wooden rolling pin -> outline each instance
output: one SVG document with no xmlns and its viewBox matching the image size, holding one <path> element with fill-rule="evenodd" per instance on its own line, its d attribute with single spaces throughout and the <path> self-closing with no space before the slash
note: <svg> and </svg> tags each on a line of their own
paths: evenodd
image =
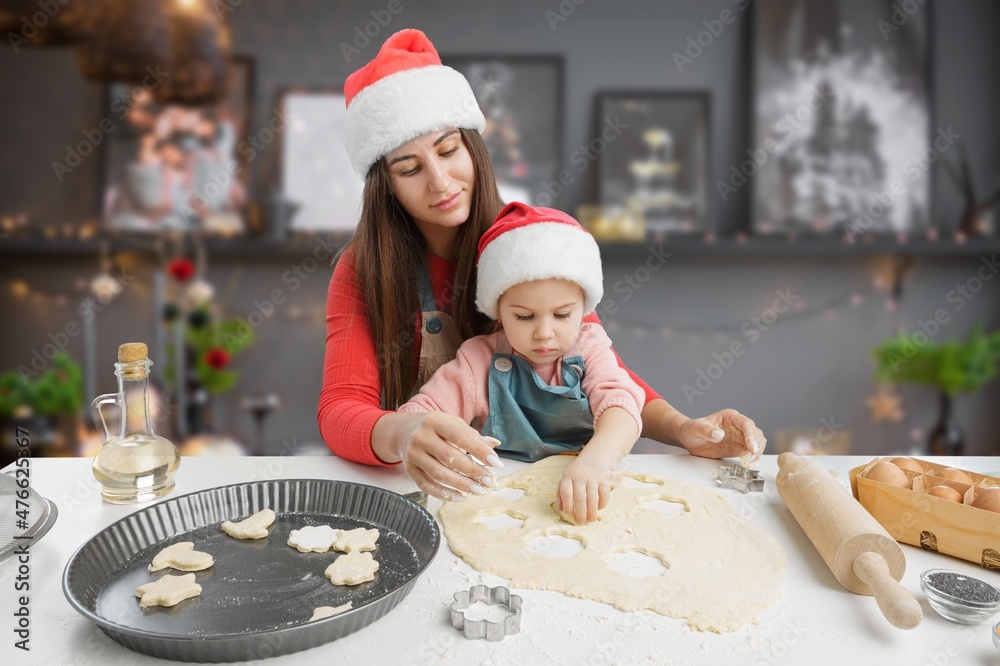
<svg viewBox="0 0 1000 666">
<path fill-rule="evenodd" d="M 857 594 L 874 596 L 882 613 L 891 624 L 902 629 L 911 629 L 920 624 L 922 611 L 918 602 L 899 582 L 905 570 L 905 557 L 899 545 L 827 470 L 823 468 L 814 460 L 785 452 L 778 457 L 779 472 L 776 477 L 776 485 L 780 496 L 839 582 L 849 590 Z"/>
</svg>

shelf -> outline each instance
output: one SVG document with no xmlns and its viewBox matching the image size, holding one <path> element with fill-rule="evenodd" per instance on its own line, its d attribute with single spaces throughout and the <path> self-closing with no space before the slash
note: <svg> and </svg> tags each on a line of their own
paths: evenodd
<svg viewBox="0 0 1000 666">
<path fill-rule="evenodd" d="M 703 236 L 672 236 L 662 242 L 652 239 L 639 243 L 600 243 L 604 260 L 634 259 L 660 251 L 671 254 L 673 258 L 694 257 L 749 258 L 849 258 L 884 255 L 936 258 L 963 258 L 1000 253 L 1000 237 L 989 237 L 960 241 L 950 238 L 931 241 L 923 238 L 900 242 L 895 238 L 857 238 L 852 245 L 840 238 L 806 237 L 790 240 L 784 237 L 717 238 L 708 243 Z M 206 250 L 212 261 L 298 261 L 310 256 L 321 260 L 340 249 L 347 239 L 343 237 L 312 236 L 299 237 L 286 241 L 275 241 L 256 238 L 213 238 L 206 241 Z M 83 241 L 35 238 L 9 238 L 0 242 L 0 256 L 5 260 L 42 260 L 97 256 L 102 241 L 94 239 Z M 152 254 L 157 252 L 156 237 L 123 236 L 107 238 L 113 252 L 134 252 Z"/>
<path fill-rule="evenodd" d="M 852 245 L 840 238 L 820 237 L 806 237 L 790 240 L 784 237 L 759 236 L 742 239 L 731 237 L 719 238 L 709 242 L 701 236 L 668 237 L 662 243 L 651 240 L 640 243 L 601 243 L 603 259 L 630 259 L 653 251 L 671 253 L 674 258 L 692 257 L 797 258 L 850 258 L 883 255 L 941 258 L 959 258 L 1000 253 L 1000 237 L 981 238 L 960 242 L 951 238 L 937 240 L 917 239 L 900 242 L 895 238 L 857 238 Z"/>
</svg>

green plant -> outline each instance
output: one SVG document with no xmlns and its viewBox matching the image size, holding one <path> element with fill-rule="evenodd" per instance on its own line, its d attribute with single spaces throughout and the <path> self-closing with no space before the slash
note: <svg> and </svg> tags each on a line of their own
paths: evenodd
<svg viewBox="0 0 1000 666">
<path fill-rule="evenodd" d="M 235 371 L 225 369 L 231 357 L 243 351 L 254 343 L 254 331 L 246 322 L 240 319 L 211 322 L 206 312 L 203 321 L 198 321 L 198 325 L 187 325 L 186 330 L 186 344 L 194 355 L 194 372 L 204 389 L 213 394 L 222 393 L 231 389 L 239 377 Z M 164 374 L 169 384 L 174 384 L 174 345 L 168 345 L 168 366 Z"/>
<path fill-rule="evenodd" d="M 964 392 L 973 392 L 997 375 L 1000 358 L 1000 329 L 984 335 L 981 324 L 976 324 L 967 341 L 950 340 L 942 343 L 934 343 L 924 333 L 903 334 L 885 341 L 871 351 L 877 362 L 876 381 L 890 383 L 906 383 L 930 385 L 951 396 Z"/>
<path fill-rule="evenodd" d="M 8 418 L 35 415 L 75 414 L 80 408 L 83 400 L 82 374 L 78 365 L 64 352 L 59 352 L 52 359 L 52 366 L 34 377 L 30 377 L 17 370 L 11 370 L 0 377 L 0 418 Z"/>
</svg>

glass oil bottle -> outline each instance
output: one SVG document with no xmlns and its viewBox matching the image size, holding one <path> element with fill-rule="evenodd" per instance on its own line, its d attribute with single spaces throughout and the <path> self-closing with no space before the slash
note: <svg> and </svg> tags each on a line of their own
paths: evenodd
<svg viewBox="0 0 1000 666">
<path fill-rule="evenodd" d="M 144 343 L 127 343 L 119 347 L 115 373 L 118 378 L 118 393 L 98 396 L 92 404 L 95 420 L 104 426 L 106 440 L 93 461 L 93 473 L 102 486 L 101 493 L 104 500 L 110 503 L 123 504 L 138 503 L 164 496 L 174 489 L 174 476 L 179 466 L 181 456 L 173 442 L 154 434 L 150 417 L 148 382 L 150 362 L 147 347 Z M 106 404 L 116 404 L 121 411 L 118 436 L 112 436 L 100 408 Z"/>
</svg>

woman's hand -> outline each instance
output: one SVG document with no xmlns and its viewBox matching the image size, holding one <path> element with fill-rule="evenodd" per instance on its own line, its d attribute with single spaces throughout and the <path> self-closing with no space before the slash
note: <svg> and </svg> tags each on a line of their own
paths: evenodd
<svg viewBox="0 0 1000 666">
<path fill-rule="evenodd" d="M 766 445 L 766 439 L 761 431 L 752 420 L 733 409 L 725 409 L 702 418 L 689 419 L 681 425 L 678 437 L 679 443 L 693 455 L 709 458 L 740 457 L 743 462 L 754 462 L 760 458 Z"/>
<path fill-rule="evenodd" d="M 598 511 L 607 505 L 610 495 L 610 467 L 600 461 L 589 460 L 582 455 L 566 467 L 560 480 L 557 492 L 558 502 L 557 506 L 560 512 L 573 516 L 577 524 L 581 525 L 598 520 Z"/>
<path fill-rule="evenodd" d="M 405 471 L 421 490 L 432 496 L 451 501 L 462 501 L 466 498 L 461 493 L 487 494 L 489 488 L 498 488 L 492 470 L 472 460 L 467 453 L 496 469 L 503 466 L 498 456 L 482 436 L 458 417 L 440 412 L 427 413 L 399 415 L 407 418 L 409 427 L 403 429 L 397 438 L 396 453 Z"/>
</svg>

